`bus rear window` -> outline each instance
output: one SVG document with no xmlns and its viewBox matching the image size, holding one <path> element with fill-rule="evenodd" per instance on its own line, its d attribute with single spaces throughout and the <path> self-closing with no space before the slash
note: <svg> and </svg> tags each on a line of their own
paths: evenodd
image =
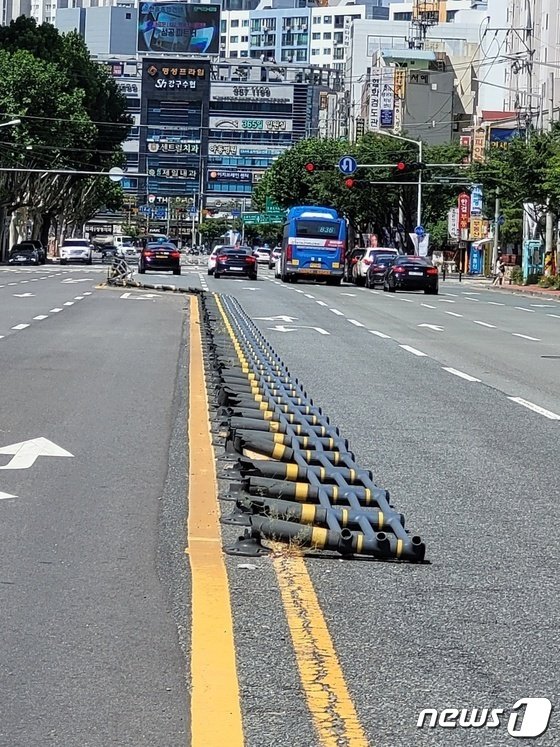
<svg viewBox="0 0 560 747">
<path fill-rule="evenodd" d="M 296 237 L 324 238 L 338 239 L 339 233 L 339 221 L 333 221 L 306 219 L 301 219 L 296 221 Z"/>
</svg>

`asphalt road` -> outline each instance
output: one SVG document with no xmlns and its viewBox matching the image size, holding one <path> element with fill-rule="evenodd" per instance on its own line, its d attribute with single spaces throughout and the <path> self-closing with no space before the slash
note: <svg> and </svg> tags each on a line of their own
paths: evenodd
<svg viewBox="0 0 560 747">
<path fill-rule="evenodd" d="M 393 503 L 427 545 L 430 565 L 417 566 L 311 557 L 306 561 L 354 703 L 371 745 L 386 747 L 457 745 L 560 744 L 560 722 L 555 712 L 548 733 L 536 741 L 514 740 L 505 729 L 416 729 L 417 716 L 423 708 L 511 708 L 519 698 L 543 696 L 559 703 L 560 625 L 557 585 L 560 488 L 556 468 L 560 406 L 560 304 L 447 281 L 438 297 L 306 284 L 281 285 L 265 270 L 257 282 L 208 278 L 204 269 L 188 266 L 181 277 L 153 273 L 139 278 L 147 282 L 193 286 L 235 295 L 309 393 L 349 439 L 360 464 L 373 470 L 377 484 L 390 489 Z M 187 743 L 188 584 L 182 553 L 185 483 L 183 296 L 94 290 L 101 268 L 95 268 L 0 272 L 0 370 L 17 388 L 3 388 L 0 447 L 42 435 L 73 454 L 74 458 L 40 457 L 31 469 L 1 472 L 0 490 L 17 498 L 0 500 L 3 563 L 0 606 L 9 673 L 0 728 L 0 745 L 181 745 Z M 321 747 L 310 720 L 271 559 L 227 557 L 246 747 Z M 239 530 L 224 526 L 225 542 L 235 539 Z M 12 457 L 0 453 L 0 467 Z"/>
<path fill-rule="evenodd" d="M 183 300 L 176 296 L 141 301 L 120 299 L 121 293 L 94 289 L 102 275 L 93 268 L 0 269 L 0 374 L 3 384 L 0 394 L 0 448 L 43 437 L 73 456 L 39 456 L 33 464 L 5 470 L 14 455 L 0 453 L 0 624 L 2 632 L 0 690 L 0 746 L 5 747 L 85 747 L 178 745 L 187 743 L 188 721 L 185 661 L 173 611 L 185 590 L 182 579 L 175 578 L 173 597 L 160 579 L 161 569 L 168 569 L 169 548 L 178 545 L 177 531 L 184 533 L 185 451 L 175 452 L 173 466 L 179 477 L 183 516 L 179 522 L 166 490 L 172 429 L 178 417 L 184 423 L 185 411 L 175 387 L 185 348 Z"/>
<path fill-rule="evenodd" d="M 263 272 L 258 282 L 208 279 L 209 289 L 236 295 L 291 370 L 342 431 L 364 467 L 373 468 L 378 484 L 391 490 L 394 503 L 406 515 L 407 525 L 426 540 L 431 565 L 418 567 L 312 560 L 307 561 L 360 717 L 373 745 L 511 744 L 505 728 L 485 732 L 463 729 L 418 730 L 415 723 L 422 708 L 504 708 L 507 714 L 519 698 L 543 696 L 557 702 L 560 649 L 557 581 L 560 486 L 556 470 L 560 421 L 560 304 L 447 282 L 438 297 L 404 293 L 393 295 L 350 287 L 334 288 L 310 284 L 282 285 Z M 555 719 L 538 744 L 551 745 L 560 743 L 560 723 Z"/>
</svg>

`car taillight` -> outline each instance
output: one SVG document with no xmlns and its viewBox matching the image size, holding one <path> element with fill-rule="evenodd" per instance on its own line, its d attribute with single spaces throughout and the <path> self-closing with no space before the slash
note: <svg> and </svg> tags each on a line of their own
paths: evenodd
<svg viewBox="0 0 560 747">
<path fill-rule="evenodd" d="M 291 262 L 293 253 L 293 249 L 292 245 L 287 245 L 286 252 L 286 260 Z"/>
<path fill-rule="evenodd" d="M 180 252 L 178 251 L 172 251 L 170 254 L 171 257 L 175 259 L 180 258 Z"/>
<path fill-rule="evenodd" d="M 257 262 L 257 258 L 253 256 L 247 256 L 246 261 L 250 263 L 255 263 Z"/>
<path fill-rule="evenodd" d="M 394 268 L 394 272 L 397 273 L 404 273 L 406 270 L 406 268 L 398 266 Z"/>
<path fill-rule="evenodd" d="M 380 271 L 385 269 L 385 266 L 383 265 L 376 264 L 372 266 L 372 269 L 375 271 Z"/>
<path fill-rule="evenodd" d="M 149 257 L 153 256 L 154 252 L 149 250 L 145 250 L 144 252 L 144 256 L 149 256 Z"/>
<path fill-rule="evenodd" d="M 226 255 L 218 255 L 217 257 L 217 261 L 221 261 L 222 262 L 227 260 L 228 256 Z"/>
<path fill-rule="evenodd" d="M 364 259 L 363 262 L 366 265 L 370 265 L 372 264 L 372 260 L 368 259 Z"/>
<path fill-rule="evenodd" d="M 426 273 L 429 275 L 437 275 L 438 273 L 438 269 L 435 267 L 428 267 Z"/>
</svg>

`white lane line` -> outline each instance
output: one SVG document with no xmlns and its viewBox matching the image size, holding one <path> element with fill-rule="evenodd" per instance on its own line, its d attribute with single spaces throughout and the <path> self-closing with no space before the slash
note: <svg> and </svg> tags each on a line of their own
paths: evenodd
<svg viewBox="0 0 560 747">
<path fill-rule="evenodd" d="M 463 300 L 467 300 L 475 302 L 480 302 L 480 299 L 468 297 L 469 296 L 465 296 L 465 299 Z"/>
<path fill-rule="evenodd" d="M 537 338 L 519 333 L 512 333 L 512 335 L 518 337 L 532 341 L 540 341 L 540 338 Z"/>
<path fill-rule="evenodd" d="M 18 284 L 19 283 L 13 282 L 9 283 L 8 282 L 8 286 L 14 286 Z"/>
<path fill-rule="evenodd" d="M 383 339 L 391 339 L 391 337 L 379 331 L 375 330 L 369 330 L 370 333 L 379 337 Z"/>
<path fill-rule="evenodd" d="M 316 299 L 315 298 L 312 294 L 304 293 L 305 297 L 312 299 Z"/>
<path fill-rule="evenodd" d="M 353 293 L 341 292 L 340 295 L 348 296 L 350 297 L 354 297 L 357 295 Z"/>
<path fill-rule="evenodd" d="M 328 304 L 326 302 L 319 300 L 318 300 L 315 302 L 319 305 L 326 307 Z"/>
<path fill-rule="evenodd" d="M 515 306 L 514 308 L 520 310 L 530 313 L 534 313 L 536 312 L 532 309 L 531 309 L 524 307 Z"/>
<path fill-rule="evenodd" d="M 487 303 L 490 305 L 503 306 L 506 304 L 500 302 L 488 301 Z"/>
<path fill-rule="evenodd" d="M 538 308 L 552 308 L 555 306 L 552 304 L 530 304 L 531 307 Z"/>
<path fill-rule="evenodd" d="M 473 292 L 463 291 L 461 292 L 465 295 L 480 295 L 480 292 Z"/>
<path fill-rule="evenodd" d="M 519 397 L 508 397 L 509 400 L 525 407 L 551 420 L 560 420 L 560 415 L 559 415 L 544 408 L 531 402 Z"/>
<path fill-rule="evenodd" d="M 370 293 L 377 295 L 379 295 L 379 291 L 375 290 L 371 290 L 370 288 Z"/>
<path fill-rule="evenodd" d="M 50 313 L 57 313 L 62 311 L 64 309 L 56 307 L 50 310 Z"/>
<path fill-rule="evenodd" d="M 69 301 L 62 304 L 65 306 L 69 306 L 74 305 L 74 301 Z"/>
<path fill-rule="evenodd" d="M 438 307 L 434 306 L 424 303 L 419 304 L 424 307 L 432 309 L 436 309 Z"/>
<path fill-rule="evenodd" d="M 399 296 L 399 300 L 406 302 L 414 303 L 415 302 L 411 299 L 400 297 Z"/>
<path fill-rule="evenodd" d="M 82 296 L 78 296 L 74 297 L 74 300 L 83 300 L 84 297 Z"/>
<path fill-rule="evenodd" d="M 3 339 L 4 337 L 4 335 L 0 335 L 0 339 Z"/>
<path fill-rule="evenodd" d="M 457 297 L 458 294 L 450 293 L 446 293 L 442 294 L 444 295 L 452 297 Z"/>
<path fill-rule="evenodd" d="M 461 314 L 449 311 L 445 311 L 444 313 L 445 313 L 452 316 L 457 317 L 462 317 L 463 315 Z"/>
<path fill-rule="evenodd" d="M 554 318 L 560 318 L 560 315 L 553 314 L 549 313 L 547 313 L 547 316 Z"/>
<path fill-rule="evenodd" d="M 339 316 L 344 316 L 344 313 L 334 308 L 330 308 L 329 310 L 333 313 Z"/>
<path fill-rule="evenodd" d="M 440 302 L 443 303 L 455 303 L 455 301 L 448 299 L 440 299 Z"/>
<path fill-rule="evenodd" d="M 84 296 L 88 296 L 92 295 L 92 292 L 84 292 L 83 296 L 84 294 Z"/>
<path fill-rule="evenodd" d="M 297 289 L 294 288 L 293 291 L 302 294 L 305 292 L 303 290 Z"/>
<path fill-rule="evenodd" d="M 39 315 L 32 318 L 35 320 L 43 320 L 49 317 L 47 316 L 49 315 Z"/>
<path fill-rule="evenodd" d="M 28 280 L 23 280 L 19 282 L 22 284 L 27 283 L 30 281 Z"/>
<path fill-rule="evenodd" d="M 15 330 L 22 330 L 30 326 L 29 324 L 19 324 L 14 326 L 10 329 Z"/>
<path fill-rule="evenodd" d="M 365 325 L 358 321 L 353 319 L 347 319 L 347 321 L 357 327 L 364 327 Z"/>
<path fill-rule="evenodd" d="M 30 281 L 33 282 L 35 282 L 39 280 L 39 278 L 34 278 Z"/>
<path fill-rule="evenodd" d="M 420 351 L 415 348 L 408 345 L 404 345 L 400 344 L 399 347 L 419 357 L 426 357 L 426 354 Z"/>
<path fill-rule="evenodd" d="M 441 367 L 446 371 L 454 375 L 471 382 L 480 382 L 480 379 L 477 378 L 451 367 Z"/>
<path fill-rule="evenodd" d="M 475 320 L 473 320 L 473 323 L 489 328 L 495 329 L 496 328 L 495 325 L 490 324 L 483 321 Z"/>
</svg>

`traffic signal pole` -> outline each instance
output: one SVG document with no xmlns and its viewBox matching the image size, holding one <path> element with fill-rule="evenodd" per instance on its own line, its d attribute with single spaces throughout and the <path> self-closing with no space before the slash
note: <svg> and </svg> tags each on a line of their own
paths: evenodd
<svg viewBox="0 0 560 747">
<path fill-rule="evenodd" d="M 418 180 L 417 203 L 417 226 L 422 226 L 422 169 L 420 168 L 418 172 Z M 419 149 L 419 163 L 423 163 L 423 145 L 422 141 L 418 141 Z"/>
</svg>

